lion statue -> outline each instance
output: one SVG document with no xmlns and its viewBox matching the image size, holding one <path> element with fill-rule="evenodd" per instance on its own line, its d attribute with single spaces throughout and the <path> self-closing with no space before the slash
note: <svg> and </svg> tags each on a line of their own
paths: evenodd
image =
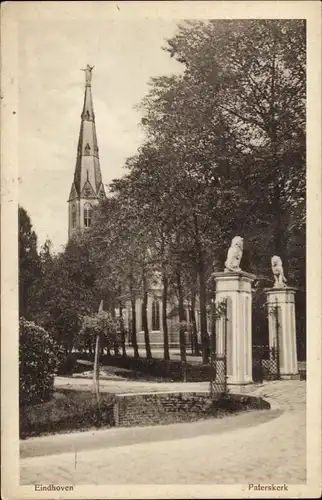
<svg viewBox="0 0 322 500">
<path fill-rule="evenodd" d="M 281 258 L 278 256 L 274 255 L 271 259 L 271 263 L 273 275 L 275 280 L 274 287 L 277 288 L 285 287 L 286 285 L 286 280 L 284 274 L 282 262 Z"/>
<path fill-rule="evenodd" d="M 241 271 L 240 264 L 243 252 L 243 240 L 244 239 L 239 236 L 237 236 L 232 239 L 231 245 L 229 249 L 227 254 L 227 258 L 225 264 L 225 272 L 236 272 Z"/>
</svg>

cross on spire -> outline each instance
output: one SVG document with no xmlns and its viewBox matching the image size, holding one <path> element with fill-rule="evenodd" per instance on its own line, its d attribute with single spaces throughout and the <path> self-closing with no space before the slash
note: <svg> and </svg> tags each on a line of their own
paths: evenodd
<svg viewBox="0 0 322 500">
<path fill-rule="evenodd" d="M 85 72 L 85 82 L 86 86 L 90 86 L 91 84 L 92 75 L 92 71 L 95 66 L 93 66 L 91 67 L 88 63 L 85 69 L 80 69 Z"/>
</svg>

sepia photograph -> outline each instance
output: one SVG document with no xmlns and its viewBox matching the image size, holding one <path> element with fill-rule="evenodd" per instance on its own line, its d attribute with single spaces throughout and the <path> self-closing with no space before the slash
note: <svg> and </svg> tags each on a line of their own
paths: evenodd
<svg viewBox="0 0 322 500">
<path fill-rule="evenodd" d="M 312 180 L 308 146 L 308 19 L 304 6 L 302 16 L 291 16 L 291 4 L 307 2 L 257 2 L 253 4 L 289 4 L 289 16 L 255 15 L 227 15 L 189 16 L 189 2 L 155 2 L 160 14 L 145 15 L 145 2 L 132 2 L 139 9 L 122 2 L 83 2 L 90 15 L 73 17 L 71 1 L 50 17 L 50 2 L 26 2 L 26 16 L 20 15 L 16 32 L 16 107 L 9 113 L 16 126 L 16 194 L 3 196 L 15 199 L 16 283 L 15 337 L 17 362 L 11 367 L 17 390 L 16 432 L 19 487 L 25 487 L 19 498 L 79 498 L 82 486 L 106 486 L 106 496 L 81 496 L 85 498 L 115 498 L 108 486 L 128 487 L 122 498 L 204 498 L 201 489 L 181 495 L 174 486 L 208 487 L 207 499 L 218 497 L 215 486 L 244 485 L 238 497 L 300 497 L 309 483 L 319 495 L 321 476 L 312 478 L 308 471 L 308 385 L 319 392 L 319 369 L 315 386 L 309 371 L 308 334 L 320 341 L 320 326 L 308 329 L 309 302 L 308 267 L 311 258 L 308 245 L 308 179 Z M 232 13 L 231 4 L 238 4 L 238 13 L 247 2 L 218 2 Z M 152 497 L 133 489 L 146 485 L 152 487 Z M 311 16 L 320 14 L 315 2 L 308 2 Z M 169 14 L 160 16 L 161 4 L 168 4 Z M 2 162 L 7 171 L 5 190 L 9 190 L 9 166 Z M 316 196 L 319 172 L 311 192 Z M 320 263 L 316 268 L 316 280 L 320 281 Z M 315 428 L 320 437 L 319 416 Z M 321 255 L 319 238 L 315 250 Z M 317 214 L 318 232 L 322 214 Z M 314 392 L 317 405 L 321 396 Z"/>
</svg>

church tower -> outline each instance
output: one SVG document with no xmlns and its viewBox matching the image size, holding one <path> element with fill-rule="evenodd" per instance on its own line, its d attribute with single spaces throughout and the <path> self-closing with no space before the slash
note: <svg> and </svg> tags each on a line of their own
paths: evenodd
<svg viewBox="0 0 322 500">
<path fill-rule="evenodd" d="M 68 201 L 69 205 L 69 223 L 68 238 L 83 234 L 91 225 L 93 208 L 100 200 L 105 198 L 106 196 L 102 180 L 99 157 L 99 152 L 97 140 L 91 88 L 92 73 L 93 67 L 88 65 L 83 71 L 85 72 L 85 89 L 83 109 L 81 116 L 81 121 L 74 178 L 71 189 Z"/>
</svg>

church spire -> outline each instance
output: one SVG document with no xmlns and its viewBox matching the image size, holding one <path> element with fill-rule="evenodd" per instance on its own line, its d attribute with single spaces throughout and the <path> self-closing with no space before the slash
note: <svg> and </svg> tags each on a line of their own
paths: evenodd
<svg viewBox="0 0 322 500">
<path fill-rule="evenodd" d="M 85 73 L 85 89 L 79 137 L 78 142 L 76 163 L 74 175 L 74 181 L 71 188 L 69 199 L 69 238 L 75 234 L 83 233 L 84 228 L 90 227 L 91 221 L 91 215 L 93 206 L 101 199 L 105 198 L 105 192 L 102 180 L 99 157 L 99 151 L 97 139 L 91 87 L 92 73 L 94 66 L 87 65 L 83 70 Z"/>
</svg>

